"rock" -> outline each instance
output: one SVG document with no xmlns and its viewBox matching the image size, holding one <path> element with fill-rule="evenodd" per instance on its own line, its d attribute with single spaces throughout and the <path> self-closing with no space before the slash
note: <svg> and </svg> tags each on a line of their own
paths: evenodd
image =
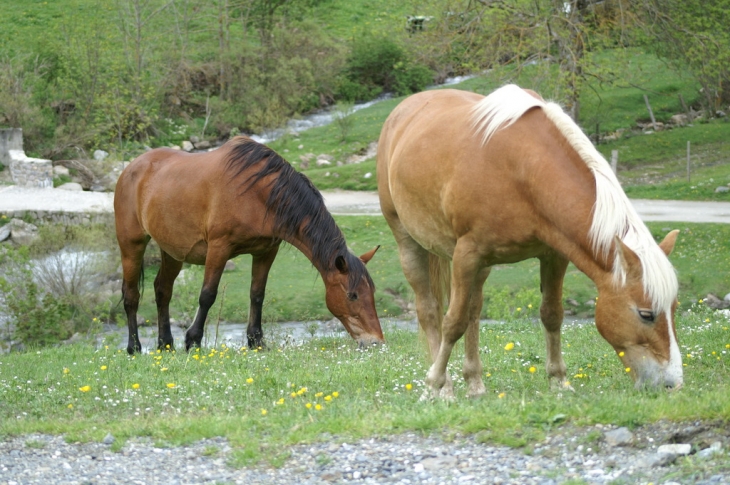
<svg viewBox="0 0 730 485">
<path fill-rule="evenodd" d="M 102 441 L 104 444 L 109 445 L 113 444 L 116 441 L 114 436 L 112 434 L 108 433 L 104 438 Z"/>
<path fill-rule="evenodd" d="M 207 140 L 202 140 L 194 143 L 195 148 L 199 150 L 205 150 L 211 148 L 211 143 Z"/>
<path fill-rule="evenodd" d="M 225 271 L 231 271 L 235 270 L 236 266 L 234 261 L 230 260 L 228 260 L 225 265 L 224 270 Z"/>
<path fill-rule="evenodd" d="M 194 147 L 192 142 L 186 140 L 182 142 L 182 150 L 186 151 L 187 152 L 191 152 L 193 149 Z"/>
<path fill-rule="evenodd" d="M 75 191 L 83 191 L 83 188 L 81 184 L 74 182 L 68 182 L 57 187 L 58 190 Z"/>
<path fill-rule="evenodd" d="M 728 117 L 726 112 L 721 110 L 717 110 L 716 112 L 716 116 L 720 118 Z"/>
<path fill-rule="evenodd" d="M 317 159 L 316 161 L 316 165 L 319 167 L 332 165 L 331 164 L 331 162 L 327 160 L 321 159 Z"/>
<path fill-rule="evenodd" d="M 7 240 L 10 237 L 11 233 L 10 227 L 7 223 L 6 225 L 0 226 L 0 242 Z"/>
<path fill-rule="evenodd" d="M 670 123 L 671 123 L 678 126 L 683 126 L 687 124 L 688 120 L 687 115 L 685 114 L 674 114 L 670 119 Z"/>
<path fill-rule="evenodd" d="M 730 192 L 730 188 L 726 186 L 720 186 L 716 188 L 714 192 L 717 193 L 721 193 Z"/>
<path fill-rule="evenodd" d="M 703 459 L 708 459 L 722 452 L 722 443 L 718 441 L 711 444 L 711 446 L 702 450 L 697 453 L 697 457 Z"/>
<path fill-rule="evenodd" d="M 634 465 L 638 468 L 653 468 L 668 465 L 672 463 L 677 459 L 678 455 L 674 454 L 666 453 L 655 453 L 639 458 Z"/>
<path fill-rule="evenodd" d="M 368 179 L 372 177 L 372 173 L 371 172 L 367 172 L 363 177 L 363 178 Z"/>
<path fill-rule="evenodd" d="M 613 447 L 630 445 L 634 439 L 634 434 L 625 427 L 622 427 L 617 429 L 609 431 L 604 434 L 604 438 L 607 444 Z"/>
<path fill-rule="evenodd" d="M 723 309 L 730 308 L 730 301 L 720 300 L 716 295 L 712 294 L 708 294 L 704 301 L 707 306 L 714 309 Z"/>
<path fill-rule="evenodd" d="M 10 226 L 11 237 L 13 242 L 19 245 L 29 245 L 39 237 L 38 233 L 38 229 L 35 225 L 27 223 L 14 217 L 6 226 Z"/>
<path fill-rule="evenodd" d="M 61 165 L 58 165 L 53 167 L 53 172 L 55 176 L 69 176 L 70 172 L 68 168 Z"/>
<path fill-rule="evenodd" d="M 106 159 L 109 155 L 109 153 L 103 150 L 95 150 L 93 154 L 93 156 L 95 160 L 100 162 Z"/>
<path fill-rule="evenodd" d="M 565 303 L 571 306 L 576 307 L 580 306 L 579 302 L 576 300 L 572 298 L 569 298 L 565 300 Z"/>
<path fill-rule="evenodd" d="M 332 162 L 334 159 L 334 157 L 330 155 L 326 154 L 321 154 L 317 156 L 317 161 L 322 160 L 329 161 L 327 162 Z"/>
<path fill-rule="evenodd" d="M 197 136 L 193 135 L 188 139 L 194 144 L 200 142 L 200 138 Z"/>
<path fill-rule="evenodd" d="M 659 446 L 657 452 L 661 454 L 688 455 L 691 451 L 691 444 L 667 444 Z"/>
</svg>

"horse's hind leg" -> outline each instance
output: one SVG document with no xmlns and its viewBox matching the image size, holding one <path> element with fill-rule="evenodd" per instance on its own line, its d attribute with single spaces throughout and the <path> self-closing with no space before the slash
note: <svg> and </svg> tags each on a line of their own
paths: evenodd
<svg viewBox="0 0 730 485">
<path fill-rule="evenodd" d="M 247 329 L 247 342 L 249 348 L 257 348 L 264 346 L 262 328 L 261 324 L 262 318 L 262 307 L 265 296 L 265 290 L 267 282 L 268 274 L 278 252 L 279 247 L 278 243 L 265 253 L 253 255 L 251 275 L 250 300 L 250 307 L 248 324 Z"/>
<path fill-rule="evenodd" d="M 171 333 L 170 324 L 169 305 L 171 300 L 174 282 L 180 271 L 182 266 L 182 262 L 176 260 L 169 255 L 165 251 L 161 250 L 161 263 L 160 268 L 154 282 L 155 296 L 158 314 L 158 349 L 173 349 L 173 338 Z"/>
<path fill-rule="evenodd" d="M 442 308 L 437 297 L 433 292 L 429 267 L 429 252 L 421 246 L 407 234 L 396 221 L 391 227 L 398 243 L 400 261 L 405 277 L 415 293 L 416 311 L 420 328 L 424 332 L 429 348 L 430 359 L 432 363 L 438 354 L 441 342 L 441 321 L 443 317 Z M 453 398 L 453 385 L 450 377 L 446 374 L 444 383 L 439 389 L 441 396 L 448 399 Z"/>
<path fill-rule="evenodd" d="M 121 252 L 122 270 L 123 274 L 122 293 L 124 307 L 127 319 L 128 331 L 128 340 L 127 351 L 130 355 L 141 351 L 141 345 L 139 340 L 137 320 L 137 313 L 140 296 L 140 289 L 139 289 L 144 253 L 148 240 L 147 238 L 143 237 L 135 240 L 120 240 L 119 243 Z"/>
<path fill-rule="evenodd" d="M 216 247 L 211 243 L 209 246 L 206 258 L 205 269 L 203 284 L 199 297 L 199 307 L 195 317 L 193 323 L 186 333 L 185 340 L 186 350 L 193 346 L 200 347 L 204 333 L 204 326 L 209 310 L 216 300 L 218 288 L 222 274 L 230 253 L 225 250 Z"/>
<path fill-rule="evenodd" d="M 451 302 L 442 324 L 442 337 L 438 354 L 427 374 L 426 384 L 435 397 L 446 382 L 448 362 L 454 345 L 464 334 L 471 325 L 475 308 L 472 304 L 475 298 L 481 298 L 481 288 L 487 273 L 484 273 L 478 249 L 472 242 L 462 238 L 457 241 L 453 257 Z M 481 392 L 480 386 L 474 386 L 473 369 L 477 368 L 481 374 L 481 364 L 475 364 L 473 354 L 467 362 L 471 368 L 467 369 L 467 374 L 471 380 L 470 387 L 476 387 L 475 392 Z M 472 334 L 470 338 L 470 345 L 469 352 L 479 351 L 474 345 L 477 336 Z"/>
<path fill-rule="evenodd" d="M 547 351 L 546 370 L 551 383 L 557 383 L 558 387 L 572 390 L 566 379 L 566 366 L 562 356 L 561 347 L 561 328 L 564 314 L 562 302 L 562 290 L 563 282 L 568 263 L 567 259 L 555 253 L 540 259 L 540 266 L 542 301 L 540 309 L 541 320 L 543 325 Z"/>
</svg>

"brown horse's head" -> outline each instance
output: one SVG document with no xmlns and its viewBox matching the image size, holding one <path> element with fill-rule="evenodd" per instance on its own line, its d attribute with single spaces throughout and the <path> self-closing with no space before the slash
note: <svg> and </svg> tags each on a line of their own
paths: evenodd
<svg viewBox="0 0 730 485">
<path fill-rule="evenodd" d="M 644 268 L 638 255 L 624 244 L 620 239 L 616 238 L 615 247 L 617 253 L 616 264 L 621 264 L 625 275 L 625 284 L 611 284 L 600 290 L 596 308 L 596 325 L 599 332 L 614 348 L 625 367 L 635 381 L 637 388 L 650 387 L 680 388 L 683 381 L 682 362 L 675 331 L 674 316 L 676 305 L 676 288 L 664 305 L 659 305 L 647 294 L 645 281 Z M 671 231 L 658 247 L 668 256 L 673 249 L 678 231 Z"/>
<path fill-rule="evenodd" d="M 324 276 L 326 291 L 326 303 L 328 308 L 342 323 L 347 331 L 358 343 L 362 347 L 373 344 L 385 342 L 374 302 L 374 286 L 365 269 L 355 272 L 351 265 L 356 264 L 365 264 L 371 259 L 378 247 L 377 247 L 358 258 L 354 257 L 349 261 L 344 256 L 337 256 L 335 263 L 335 269 Z M 354 278 L 354 274 L 359 276 Z"/>
</svg>

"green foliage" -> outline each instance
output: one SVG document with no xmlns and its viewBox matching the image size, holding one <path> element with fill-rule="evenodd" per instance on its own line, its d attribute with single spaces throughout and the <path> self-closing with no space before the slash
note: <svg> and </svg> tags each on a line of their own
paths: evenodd
<svg viewBox="0 0 730 485">
<path fill-rule="evenodd" d="M 342 98 L 352 101 L 360 101 L 370 99 L 378 95 L 382 91 L 393 92 L 399 95 L 403 95 L 422 90 L 433 81 L 433 77 L 428 67 L 416 64 L 410 60 L 407 51 L 391 38 L 372 35 L 364 35 L 354 40 L 344 71 L 344 77 L 341 81 L 338 92 Z"/>
<path fill-rule="evenodd" d="M 0 263 L 5 270 L 0 278 L 0 291 L 4 295 L 3 300 L 7 313 L 15 328 L 14 337 L 27 345 L 42 346 L 53 344 L 70 337 L 72 333 L 72 326 L 69 321 L 73 311 L 71 306 L 62 298 L 57 298 L 50 294 L 42 292 L 34 280 L 32 271 L 29 265 L 30 261 L 28 249 L 22 248 L 18 250 L 9 250 L 5 252 Z"/>
<path fill-rule="evenodd" d="M 726 0 L 703 1 L 699 0 L 648 1 L 646 13 L 652 22 L 651 39 L 647 39 L 647 46 L 676 65 L 687 66 L 702 87 L 703 103 L 711 114 L 730 103 L 730 34 L 727 27 L 730 23 L 730 1 Z"/>
</svg>

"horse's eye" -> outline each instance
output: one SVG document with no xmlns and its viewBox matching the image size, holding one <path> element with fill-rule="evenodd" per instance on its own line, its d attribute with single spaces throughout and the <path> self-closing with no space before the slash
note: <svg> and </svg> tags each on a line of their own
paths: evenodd
<svg viewBox="0 0 730 485">
<path fill-rule="evenodd" d="M 641 319 L 648 323 L 653 323 L 655 320 L 655 315 L 653 311 L 642 309 L 638 309 L 638 313 Z"/>
<path fill-rule="evenodd" d="M 357 300 L 358 298 L 358 297 L 357 293 L 352 292 L 348 292 L 347 295 L 348 300 L 353 301 Z"/>
</svg>

